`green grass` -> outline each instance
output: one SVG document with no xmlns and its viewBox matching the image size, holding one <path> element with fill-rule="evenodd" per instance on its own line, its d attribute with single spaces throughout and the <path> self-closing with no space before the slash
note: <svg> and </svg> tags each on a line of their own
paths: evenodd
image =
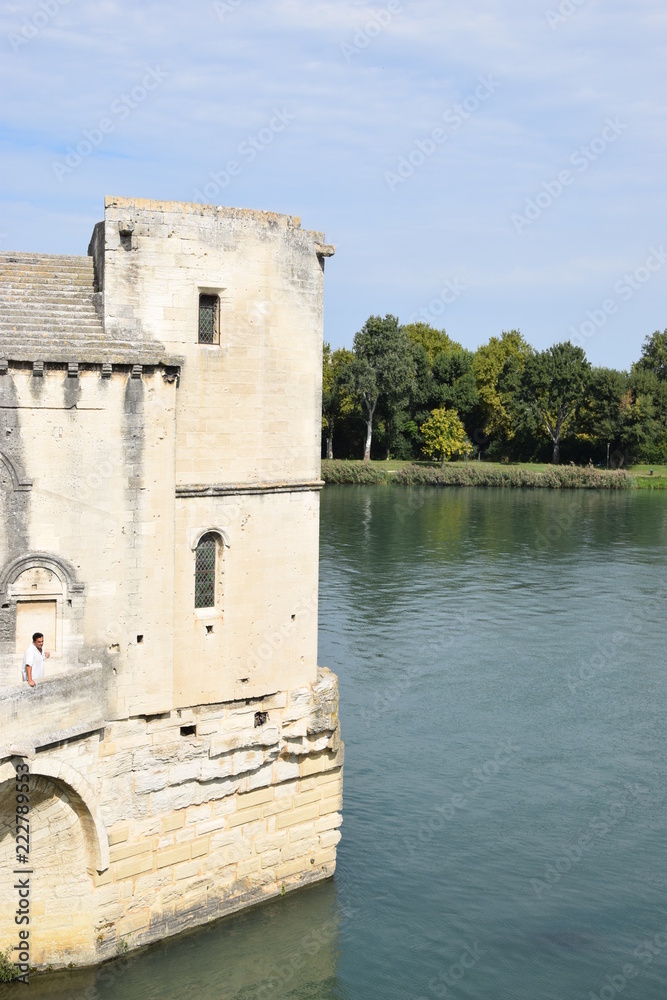
<svg viewBox="0 0 667 1000">
<path fill-rule="evenodd" d="M 440 462 L 425 460 L 391 460 L 374 460 L 369 464 L 373 467 L 384 469 L 390 472 L 395 472 L 407 466 L 416 465 L 422 467 L 440 468 Z M 481 465 L 488 468 L 506 469 L 511 467 L 530 469 L 536 471 L 545 471 L 553 466 L 549 463 L 518 463 L 479 461 L 470 459 L 469 464 Z M 667 465 L 636 465 L 627 467 L 625 471 L 634 476 L 649 476 L 650 470 L 653 469 L 654 477 L 667 478 Z M 364 466 L 363 460 L 344 460 L 334 459 L 333 461 L 353 466 Z M 452 461 L 445 464 L 451 467 L 464 466 L 466 461 Z M 562 467 L 566 467 L 567 463 L 564 463 Z M 322 460 L 324 464 L 328 460 Z"/>
<path fill-rule="evenodd" d="M 629 474 L 633 479 L 633 485 L 637 488 L 641 489 L 662 490 L 667 490 L 667 465 L 637 465 L 628 469 Z M 653 475 L 649 474 L 653 469 Z"/>
<path fill-rule="evenodd" d="M 667 478 L 667 465 L 636 465 L 629 468 L 628 470 L 631 475 L 643 477 L 644 476 L 651 478 Z M 653 477 L 650 477 L 650 471 L 653 470 Z"/>
</svg>

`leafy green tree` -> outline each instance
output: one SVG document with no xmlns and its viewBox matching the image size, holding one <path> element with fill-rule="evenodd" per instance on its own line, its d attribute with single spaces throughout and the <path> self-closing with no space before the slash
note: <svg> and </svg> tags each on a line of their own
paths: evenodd
<svg viewBox="0 0 667 1000">
<path fill-rule="evenodd" d="M 565 342 L 553 346 L 542 352 L 534 352 L 526 359 L 521 380 L 520 391 L 522 402 L 533 412 L 543 430 L 551 440 L 553 447 L 552 464 L 559 464 L 561 439 L 570 422 L 588 398 L 591 367 L 582 348 Z"/>
<path fill-rule="evenodd" d="M 625 400 L 624 414 L 626 419 L 624 430 L 625 441 L 634 456 L 645 462 L 667 462 L 667 329 L 663 332 L 657 331 L 645 338 L 640 359 L 632 367 L 629 382 L 629 392 Z"/>
<path fill-rule="evenodd" d="M 667 451 L 667 393 L 663 394 L 666 383 L 661 383 L 655 371 L 646 369 L 636 364 L 630 373 L 628 390 L 624 396 L 622 403 L 622 411 L 624 420 L 622 432 L 622 442 L 632 458 L 647 461 L 661 460 L 663 453 Z"/>
<path fill-rule="evenodd" d="M 452 457 L 452 455 L 465 453 L 469 446 L 469 442 L 463 424 L 455 410 L 448 410 L 443 407 L 432 411 L 431 416 L 420 428 L 424 440 L 423 451 L 428 457 L 440 458 L 442 465 Z"/>
<path fill-rule="evenodd" d="M 619 371 L 614 368 L 592 368 L 588 398 L 580 411 L 577 426 L 577 438 L 587 444 L 600 456 L 604 455 L 608 443 L 613 451 L 617 452 L 621 447 L 625 420 L 623 406 L 623 401 L 628 390 L 628 373 Z"/>
<path fill-rule="evenodd" d="M 354 338 L 354 361 L 347 367 L 344 385 L 347 390 L 358 397 L 365 410 L 366 433 L 364 451 L 364 461 L 370 461 L 374 417 L 380 400 L 383 405 L 384 417 L 390 419 L 404 407 L 410 394 L 414 377 L 414 364 L 410 341 L 404 330 L 399 327 L 398 318 L 388 314 L 384 318 L 371 316 Z"/>
<path fill-rule="evenodd" d="M 531 348 L 518 330 L 502 331 L 501 337 L 491 337 L 488 343 L 480 347 L 475 353 L 473 364 L 477 390 L 481 405 L 485 432 L 491 438 L 510 440 L 514 432 L 512 413 L 514 399 L 512 390 L 519 379 L 508 379 L 509 371 L 520 377 L 527 359 L 531 353 Z"/>
<path fill-rule="evenodd" d="M 667 330 L 662 332 L 658 331 L 646 337 L 642 349 L 641 359 L 636 363 L 635 367 L 647 371 L 653 372 L 661 382 L 667 381 Z"/>
<path fill-rule="evenodd" d="M 464 349 L 443 331 L 436 330 L 423 322 L 404 327 L 412 344 L 414 367 L 414 382 L 401 432 L 414 448 L 421 450 L 423 440 L 418 427 L 427 420 L 431 410 L 444 406 L 458 410 L 466 428 L 469 424 L 475 428 L 479 426 L 478 401 L 474 372 L 472 368 L 473 353 Z"/>
<path fill-rule="evenodd" d="M 461 348 L 450 351 L 438 353 L 432 368 L 435 394 L 439 404 L 456 410 L 465 422 L 466 416 L 473 414 L 479 403 L 474 367 L 474 352 Z"/>
<path fill-rule="evenodd" d="M 444 329 L 438 330 L 428 324 L 421 322 L 406 325 L 402 327 L 413 345 L 422 345 L 426 352 L 429 364 L 432 367 L 437 356 L 442 353 L 449 353 L 453 351 L 462 349 L 462 345 L 450 338 Z"/>
<path fill-rule="evenodd" d="M 323 352 L 322 417 L 322 424 L 326 442 L 326 453 L 328 459 L 333 459 L 333 442 L 334 428 L 338 419 L 347 416 L 353 412 L 355 407 L 355 402 L 351 395 L 345 390 L 346 374 L 347 369 L 354 360 L 354 354 L 347 349 L 341 348 L 332 352 L 329 344 L 325 342 Z"/>
</svg>

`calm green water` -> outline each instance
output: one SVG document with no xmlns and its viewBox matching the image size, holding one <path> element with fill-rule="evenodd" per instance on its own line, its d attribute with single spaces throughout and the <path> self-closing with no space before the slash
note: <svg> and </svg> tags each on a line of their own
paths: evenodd
<svg viewBox="0 0 667 1000">
<path fill-rule="evenodd" d="M 322 498 L 320 660 L 340 675 L 342 724 L 346 747 L 343 836 L 337 878 L 100 971 L 52 978 L 47 990 L 36 979 L 21 995 L 95 1000 L 196 997 L 205 1000 L 335 1000 L 429 1000 L 447 996 L 480 1000 L 558 1000 L 595 997 L 664 1000 L 667 995 L 667 790 L 666 692 L 667 640 L 667 497 L 657 494 L 327 487 Z"/>
</svg>

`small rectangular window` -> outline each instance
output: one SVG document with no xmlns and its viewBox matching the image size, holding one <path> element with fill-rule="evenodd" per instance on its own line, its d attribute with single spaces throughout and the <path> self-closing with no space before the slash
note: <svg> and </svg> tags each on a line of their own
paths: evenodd
<svg viewBox="0 0 667 1000">
<path fill-rule="evenodd" d="M 218 295 L 202 294 L 199 297 L 199 319 L 198 342 L 202 344 L 210 344 L 214 345 L 219 343 L 219 299 Z"/>
</svg>

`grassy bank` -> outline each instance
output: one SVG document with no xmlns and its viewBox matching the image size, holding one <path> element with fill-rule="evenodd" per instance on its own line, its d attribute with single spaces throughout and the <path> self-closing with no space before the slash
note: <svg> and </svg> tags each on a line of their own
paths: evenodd
<svg viewBox="0 0 667 1000">
<path fill-rule="evenodd" d="M 480 462 L 460 463 L 448 463 L 443 467 L 431 463 L 371 462 L 332 460 L 323 460 L 322 465 L 322 477 L 325 482 L 333 484 L 458 486 L 547 488 L 554 489 L 626 489 L 641 485 L 647 480 L 653 488 L 663 477 L 632 476 L 626 471 L 607 471 L 586 467 L 521 464 L 513 465 Z M 663 481 L 667 487 L 667 470 Z"/>
<path fill-rule="evenodd" d="M 632 467 L 629 471 L 634 480 L 634 484 L 637 488 L 644 489 L 658 489 L 667 490 L 667 465 L 643 465 Z"/>
</svg>

